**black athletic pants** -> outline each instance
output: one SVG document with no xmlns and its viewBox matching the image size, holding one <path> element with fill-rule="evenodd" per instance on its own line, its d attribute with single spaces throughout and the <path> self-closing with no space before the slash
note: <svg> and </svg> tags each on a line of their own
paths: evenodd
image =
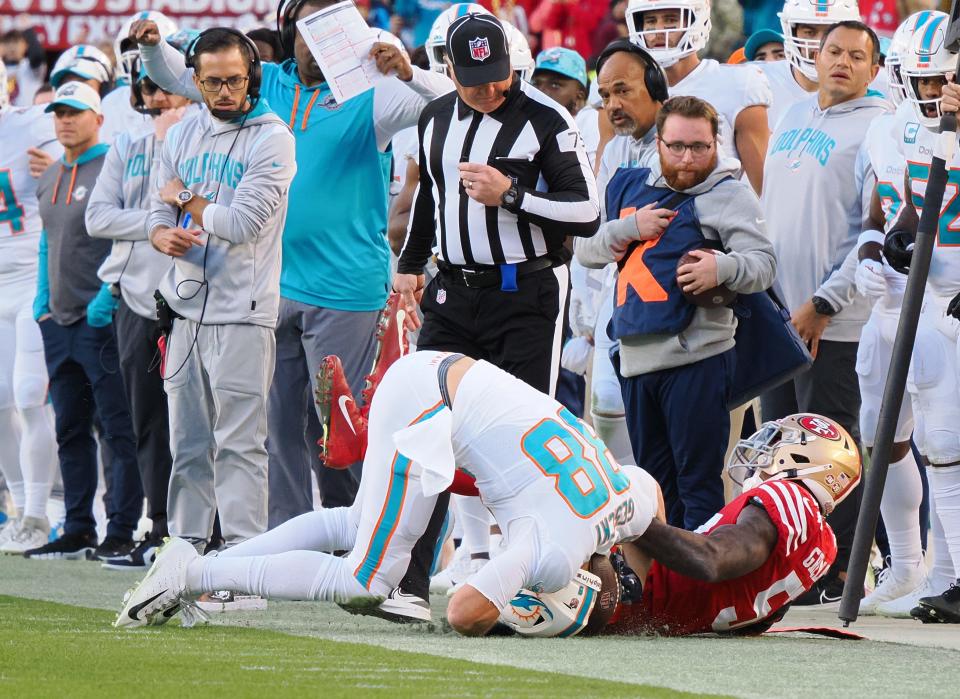
<svg viewBox="0 0 960 699">
<path fill-rule="evenodd" d="M 506 292 L 497 287 L 471 288 L 455 281 L 448 273 L 440 272 L 426 287 L 421 303 L 424 319 L 417 345 L 418 350 L 458 352 L 475 359 L 483 359 L 514 375 L 540 391 L 551 395 L 558 371 L 562 337 L 562 327 L 569 284 L 568 269 L 562 266 L 538 271 L 517 280 L 518 291 Z M 407 573 L 400 585 L 404 592 L 429 599 L 429 575 L 438 538 L 449 504 L 449 492 L 439 496 L 433 515 L 423 535 L 414 547 Z"/>
<path fill-rule="evenodd" d="M 138 465 L 147 503 L 147 515 L 153 520 L 151 538 L 168 537 L 167 520 L 167 498 L 172 462 L 170 447 L 167 400 L 160 372 L 157 342 L 159 334 L 154 320 L 145 318 L 132 311 L 121 297 L 114 320 L 119 356 L 119 363 L 134 432 Z"/>
</svg>

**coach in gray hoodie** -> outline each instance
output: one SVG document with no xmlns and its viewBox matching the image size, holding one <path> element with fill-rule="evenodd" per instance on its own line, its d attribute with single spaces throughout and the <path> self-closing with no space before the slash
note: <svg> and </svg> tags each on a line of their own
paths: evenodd
<svg viewBox="0 0 960 699">
<path fill-rule="evenodd" d="M 199 546 L 209 540 L 217 509 L 225 542 L 231 546 L 267 530 L 266 400 L 273 375 L 281 257 L 281 231 L 286 217 L 288 188 L 295 173 L 294 139 L 288 127 L 273 113 L 258 91 L 260 64 L 253 45 L 235 30 L 218 28 L 203 32 L 193 47 L 194 80 L 208 108 L 170 128 L 161 153 L 157 182 L 162 186 L 153 203 L 147 225 L 152 246 L 175 259 L 159 288 L 175 319 L 166 346 L 164 377 L 168 400 L 173 463 L 168 500 L 169 534 L 189 539 Z"/>
<path fill-rule="evenodd" d="M 872 118 L 891 111 L 888 103 L 868 86 L 879 70 L 879 41 L 872 30 L 858 21 L 834 24 L 824 37 L 816 60 L 819 92 L 787 109 L 771 137 L 764 171 L 763 204 L 772 241 L 783 269 L 778 282 L 796 328 L 816 359 L 810 371 L 762 396 L 763 419 L 777 419 L 796 412 L 813 412 L 832 418 L 857 438 L 859 430 L 860 390 L 855 368 L 860 333 L 870 314 L 870 302 L 855 291 L 856 240 L 869 214 L 871 196 L 876 180 L 863 142 Z M 860 498 L 859 488 L 829 516 L 838 540 L 838 554 L 831 572 L 794 604 L 817 604 L 837 601 L 844 586 L 839 576 L 846 569 Z"/>
<path fill-rule="evenodd" d="M 649 168 L 620 168 L 607 185 L 606 209 L 609 220 L 595 237 L 578 242 L 576 256 L 588 268 L 619 262 L 610 336 L 620 340 L 620 373 L 630 437 L 638 465 L 652 474 L 661 486 L 670 523 L 693 530 L 725 505 L 721 475 L 730 424 L 727 400 L 735 369 L 734 336 L 737 321 L 730 307 L 693 307 L 681 292 L 700 292 L 724 284 L 733 291 L 748 293 L 762 291 L 773 283 L 777 263 L 765 233 L 759 201 L 750 186 L 738 179 L 739 161 L 717 156 L 718 115 L 711 105 L 694 97 L 676 97 L 665 102 L 657 117 L 658 159 L 648 159 Z M 690 250 L 698 261 L 677 267 L 681 257 Z"/>
</svg>

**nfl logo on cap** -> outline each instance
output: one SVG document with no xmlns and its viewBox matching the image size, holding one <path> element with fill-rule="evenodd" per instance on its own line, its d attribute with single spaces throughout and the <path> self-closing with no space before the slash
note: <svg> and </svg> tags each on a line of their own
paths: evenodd
<svg viewBox="0 0 960 699">
<path fill-rule="evenodd" d="M 482 62 L 483 61 L 490 57 L 491 53 L 489 41 L 486 37 L 478 37 L 469 41 L 469 45 L 471 56 L 474 60 Z"/>
</svg>

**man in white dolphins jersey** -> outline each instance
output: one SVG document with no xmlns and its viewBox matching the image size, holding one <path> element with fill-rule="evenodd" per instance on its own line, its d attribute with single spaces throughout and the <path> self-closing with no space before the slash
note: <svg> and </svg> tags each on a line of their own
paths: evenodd
<svg viewBox="0 0 960 699">
<path fill-rule="evenodd" d="M 921 421 L 923 451 L 930 465 L 928 472 L 930 490 L 953 566 L 954 579 L 960 574 L 960 400 L 960 342 L 960 227 L 956 224 L 960 216 L 960 161 L 954 140 L 948 159 L 948 179 L 938 225 L 927 285 L 924 308 L 919 324 L 908 386 L 913 394 Z M 904 207 L 891 229 L 885 250 L 906 251 L 909 238 L 917 223 L 916 211 L 922 208 L 933 152 L 941 153 L 937 132 L 941 113 L 960 111 L 960 87 L 947 81 L 952 78 L 958 57 L 946 49 L 946 32 L 950 20 L 944 15 L 931 20 L 917 31 L 900 65 L 907 99 L 914 107 L 920 126 L 905 138 L 904 151 L 907 163 L 906 188 L 916 209 Z M 929 596 L 921 597 L 911 614 L 921 620 L 960 623 L 960 585 L 954 583 L 946 591 L 931 589 Z"/>
<path fill-rule="evenodd" d="M 762 185 L 764 160 L 770 133 L 767 111 L 773 99 L 767 79 L 755 64 L 733 65 L 719 63 L 712 59 L 701 60 L 696 53 L 705 47 L 709 37 L 711 0 L 630 0 L 626 13 L 630 40 L 650 52 L 666 72 L 671 96 L 693 95 L 710 103 L 720 115 L 720 143 L 727 155 L 738 158 L 753 188 L 759 193 Z"/>
<path fill-rule="evenodd" d="M 48 161 L 62 154 L 62 148 L 56 139 L 51 116 L 40 107 L 11 107 L 8 102 L 6 69 L 0 62 L 0 464 L 18 514 L 0 532 L 0 551 L 16 553 L 45 544 L 49 530 L 46 514 L 46 506 L 56 467 L 56 445 L 50 411 L 46 404 L 48 378 L 40 329 L 33 319 L 32 306 L 37 284 L 39 238 L 42 226 L 36 194 L 37 179 Z"/>
<path fill-rule="evenodd" d="M 309 512 L 212 557 L 202 557 L 183 539 L 168 539 L 148 574 L 126 599 L 115 626 L 131 627 L 162 623 L 207 588 L 245 591 L 278 599 L 337 601 L 358 611 L 376 604 L 394 589 L 407 569 L 411 549 L 426 527 L 438 494 L 451 485 L 457 465 L 474 476 L 482 500 L 504 532 L 506 544 L 502 553 L 471 576 L 450 601 L 446 617 L 456 631 L 474 636 L 488 632 L 520 589 L 549 593 L 566 587 L 595 553 L 607 553 L 613 544 L 641 536 L 660 508 L 657 483 L 640 468 L 618 465 L 592 430 L 554 400 L 489 363 L 446 352 L 421 351 L 404 356 L 391 366 L 373 397 L 360 491 L 354 506 Z M 324 552 L 351 548 L 345 558 Z"/>
<path fill-rule="evenodd" d="M 856 365 L 861 395 L 860 428 L 863 441 L 868 448 L 873 447 L 884 388 L 898 326 L 906 276 L 892 267 L 881 255 L 884 232 L 897 216 L 904 204 L 905 140 L 915 140 L 920 126 L 914 103 L 907 100 L 900 69 L 903 61 L 910 62 L 910 43 L 919 32 L 921 43 L 934 37 L 936 27 L 946 19 L 945 13 L 924 11 L 907 18 L 896 31 L 889 48 L 885 67 L 888 74 L 891 100 L 897 105 L 897 113 L 880 115 L 869 124 L 864 143 L 877 181 L 872 197 L 870 217 L 871 229 L 864 230 L 858 242 L 857 290 L 863 295 L 875 301 L 869 319 L 862 330 Z M 924 572 L 919 515 L 923 488 L 918 466 L 910 442 L 914 429 L 914 415 L 910 398 L 905 396 L 899 414 L 892 456 L 885 484 L 881 509 L 890 549 L 891 564 L 874 591 L 861 601 L 860 614 L 893 614 L 890 603 L 923 587 Z M 907 616 L 920 595 L 916 594 L 912 602 L 899 612 Z M 942 555 L 946 545 L 935 546 Z"/>
</svg>

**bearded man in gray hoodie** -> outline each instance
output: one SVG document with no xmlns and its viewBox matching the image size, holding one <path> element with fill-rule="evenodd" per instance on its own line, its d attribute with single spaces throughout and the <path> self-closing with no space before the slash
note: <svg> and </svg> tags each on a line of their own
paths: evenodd
<svg viewBox="0 0 960 699">
<path fill-rule="evenodd" d="M 876 179 L 864 141 L 871 119 L 891 111 L 884 97 L 868 88 L 879 69 L 879 42 L 873 30 L 859 22 L 847 21 L 834 24 L 823 37 L 817 58 L 818 92 L 786 110 L 771 138 L 764 171 L 763 206 L 770 236 L 783 269 L 778 281 L 794 325 L 815 359 L 812 369 L 762 397 L 763 420 L 773 420 L 798 412 L 816 412 L 837 422 L 858 440 L 860 396 L 856 362 L 860 333 L 869 316 L 871 302 L 856 291 L 857 239 L 862 229 L 869 229 L 870 202 Z M 838 540 L 838 552 L 832 571 L 794 605 L 834 603 L 840 599 L 861 496 L 858 489 L 829 516 Z"/>
<path fill-rule="evenodd" d="M 267 530 L 266 400 L 274 370 L 275 338 L 280 296 L 281 233 L 286 215 L 289 185 L 296 171 L 293 135 L 259 94 L 260 64 L 254 44 L 233 29 L 217 28 L 202 33 L 190 51 L 196 85 L 207 107 L 169 129 L 164 142 L 157 180 L 161 187 L 146 224 L 154 248 L 175 259 L 158 288 L 174 319 L 167 340 L 163 373 L 169 404 L 170 438 L 173 461 L 168 500 L 169 534 L 187 539 L 200 548 L 211 537 L 214 513 L 218 510 L 225 543 L 232 546 Z"/>
<path fill-rule="evenodd" d="M 617 261 L 619 268 L 610 335 L 620 341 L 619 369 L 632 447 L 638 464 L 654 476 L 662 488 L 669 523 L 691 530 L 701 525 L 725 504 L 721 474 L 730 425 L 727 401 L 735 371 L 734 338 L 736 319 L 730 307 L 702 307 L 691 304 L 683 294 L 698 293 L 723 285 L 741 294 L 761 291 L 773 284 L 777 262 L 765 232 L 759 201 L 748 183 L 738 180 L 739 161 L 718 155 L 718 116 L 711 104 L 694 97 L 675 97 L 664 102 L 656 121 L 658 159 L 649 158 L 647 167 L 620 168 L 605 189 L 607 221 L 595 237 L 578 241 L 577 256 L 583 265 L 593 268 Z M 697 259 L 677 267 L 686 252 Z"/>
</svg>

